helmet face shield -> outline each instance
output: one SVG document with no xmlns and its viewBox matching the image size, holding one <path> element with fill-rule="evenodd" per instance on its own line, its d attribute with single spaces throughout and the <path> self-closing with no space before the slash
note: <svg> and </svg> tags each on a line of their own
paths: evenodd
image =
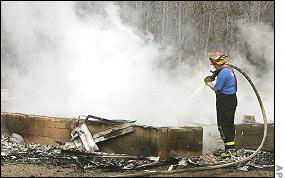
<svg viewBox="0 0 285 178">
<path fill-rule="evenodd" d="M 221 59 L 216 62 L 218 65 L 222 65 L 226 63 L 227 62 L 223 59 Z"/>
</svg>

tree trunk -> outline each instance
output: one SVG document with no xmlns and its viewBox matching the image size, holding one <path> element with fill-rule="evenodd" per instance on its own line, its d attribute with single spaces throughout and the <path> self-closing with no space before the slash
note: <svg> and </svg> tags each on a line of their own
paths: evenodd
<svg viewBox="0 0 285 178">
<path fill-rule="evenodd" d="M 261 6 L 261 2 L 259 0 L 258 5 L 258 11 L 257 18 L 257 22 L 260 22 L 260 16 Z"/>
<path fill-rule="evenodd" d="M 212 13 L 209 13 L 208 24 L 207 34 L 205 48 L 206 52 L 205 53 L 205 57 L 203 58 L 207 58 L 208 50 L 209 43 L 210 31 L 211 21 L 212 17 Z M 204 63 L 205 62 L 202 62 L 202 66 Z"/>
<path fill-rule="evenodd" d="M 161 60 L 161 66 L 163 70 L 164 68 L 164 59 L 165 61 L 164 56 L 165 58 L 164 54 L 165 50 L 164 52 L 165 48 L 165 38 L 164 40 L 165 36 L 165 28 L 166 12 L 166 5 L 167 1 L 163 1 L 163 14 L 162 23 L 162 27 L 161 42 L 161 47 L 162 51 Z"/>
<path fill-rule="evenodd" d="M 145 24 L 145 35 L 147 35 L 148 29 L 148 14 L 149 16 L 148 11 L 148 3 L 150 2 L 144 2 L 146 3 L 145 8 L 146 6 L 146 13 L 145 17 L 146 15 Z"/>
<path fill-rule="evenodd" d="M 136 26 L 138 29 L 138 19 L 139 21 L 138 16 L 138 1 L 135 2 L 136 14 Z"/>
<path fill-rule="evenodd" d="M 231 2 L 227 2 L 227 11 L 226 26 L 226 51 L 227 55 L 228 53 L 229 45 L 228 47 L 229 43 L 229 10 L 230 4 L 229 3 Z"/>
<path fill-rule="evenodd" d="M 179 11 L 178 18 L 178 65 L 179 73 L 180 73 L 181 57 L 181 3 L 179 0 L 178 5 L 179 3 L 178 7 Z"/>
</svg>

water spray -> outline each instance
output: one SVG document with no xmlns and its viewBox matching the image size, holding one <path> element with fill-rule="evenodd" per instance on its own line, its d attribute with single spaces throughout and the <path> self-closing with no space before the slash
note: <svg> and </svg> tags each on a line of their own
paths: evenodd
<svg viewBox="0 0 285 178">
<path fill-rule="evenodd" d="M 230 163 L 223 164 L 219 165 L 202 167 L 189 168 L 177 170 L 169 171 L 164 171 L 150 172 L 137 174 L 125 175 L 121 177 L 131 177 L 148 176 L 160 174 L 167 174 L 180 173 L 194 171 L 210 170 L 211 169 L 224 168 L 230 166 L 236 165 L 247 161 L 251 159 L 256 156 L 263 146 L 267 135 L 267 119 L 264 107 L 260 96 L 255 86 L 251 80 L 246 73 L 236 66 L 231 64 L 226 64 L 229 66 L 235 69 L 241 73 L 248 81 L 253 89 L 259 102 L 260 107 L 262 112 L 264 124 L 264 130 L 263 137 L 262 141 L 260 145 L 251 155 L 246 158 L 245 159 Z M 213 73 L 213 75 L 216 75 L 218 73 Z"/>
<path fill-rule="evenodd" d="M 195 90 L 192 94 L 186 101 L 186 103 L 187 103 L 195 97 L 205 85 L 203 83 L 200 87 Z"/>
</svg>

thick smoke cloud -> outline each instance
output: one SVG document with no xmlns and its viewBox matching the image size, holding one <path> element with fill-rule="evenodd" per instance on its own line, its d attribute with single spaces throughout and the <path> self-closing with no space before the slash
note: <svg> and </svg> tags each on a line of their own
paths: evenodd
<svg viewBox="0 0 285 178">
<path fill-rule="evenodd" d="M 90 114 L 112 119 L 126 119 L 137 120 L 137 123 L 158 126 L 173 126 L 203 124 L 216 124 L 215 99 L 215 94 L 203 84 L 203 78 L 209 74 L 209 66 L 185 66 L 181 68 L 181 75 L 172 75 L 163 70 L 159 70 L 156 66 L 161 57 L 159 45 L 152 41 L 152 36 L 145 38 L 133 27 L 123 23 L 120 17 L 121 10 L 112 3 L 105 3 L 104 10 L 85 17 L 79 16 L 74 2 L 4 2 L 1 7 L 1 16 L 8 41 L 15 54 L 6 60 L 16 61 L 17 67 L 6 62 L 1 59 L 1 64 L 5 64 L 1 71 L 1 75 L 6 81 L 13 100 L 5 110 L 10 111 L 64 117 L 76 117 L 81 114 Z M 267 26 L 260 24 L 254 25 L 245 23 L 240 31 L 240 36 L 249 46 L 245 52 L 234 49 L 230 52 L 230 62 L 246 70 L 255 82 L 263 97 L 266 108 L 271 119 L 273 112 L 273 33 Z M 242 115 L 246 114 L 255 115 L 258 121 L 261 120 L 259 106 L 253 92 L 242 76 L 237 74 L 239 81 L 239 106 L 237 112 L 237 122 L 241 121 Z M 171 57 L 173 47 L 169 47 L 166 53 Z M 264 63 L 267 67 L 256 67 L 256 63 Z M 250 63 L 247 58 L 246 52 L 252 55 Z"/>
<path fill-rule="evenodd" d="M 267 114 L 267 118 L 270 122 L 274 122 L 274 33 L 273 29 L 266 25 L 262 23 L 244 23 L 239 26 L 240 32 L 239 37 L 243 43 L 244 48 L 239 49 L 238 51 L 234 50 L 232 52 L 233 60 L 232 58 L 232 63 L 238 66 L 244 70 L 252 80 L 259 92 L 263 101 Z M 256 97 L 252 89 L 247 81 L 239 74 L 239 81 L 240 85 L 239 90 L 239 106 L 237 110 L 237 114 L 251 115 L 255 115 L 257 121 L 263 123 L 261 111 Z"/>
</svg>

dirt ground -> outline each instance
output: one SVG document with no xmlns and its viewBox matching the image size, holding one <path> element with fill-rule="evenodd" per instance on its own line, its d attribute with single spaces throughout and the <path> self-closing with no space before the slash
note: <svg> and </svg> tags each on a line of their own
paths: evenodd
<svg viewBox="0 0 285 178">
<path fill-rule="evenodd" d="M 20 164 L 2 163 L 1 166 L 1 177 L 104 177 L 117 176 L 135 173 L 130 171 L 126 172 L 108 172 L 100 170 L 96 171 L 92 170 L 93 171 L 84 171 L 74 168 L 64 168 L 56 166 L 46 165 L 21 164 Z M 203 171 L 188 172 L 176 174 L 162 175 L 155 175 L 155 177 L 166 177 L 164 176 L 171 177 L 274 177 L 274 172 L 273 168 L 268 170 L 254 170 L 246 172 L 247 171 L 238 171 L 231 168 L 226 168 L 222 169 L 219 169 Z M 139 171 L 140 173 L 144 171 Z"/>
</svg>

